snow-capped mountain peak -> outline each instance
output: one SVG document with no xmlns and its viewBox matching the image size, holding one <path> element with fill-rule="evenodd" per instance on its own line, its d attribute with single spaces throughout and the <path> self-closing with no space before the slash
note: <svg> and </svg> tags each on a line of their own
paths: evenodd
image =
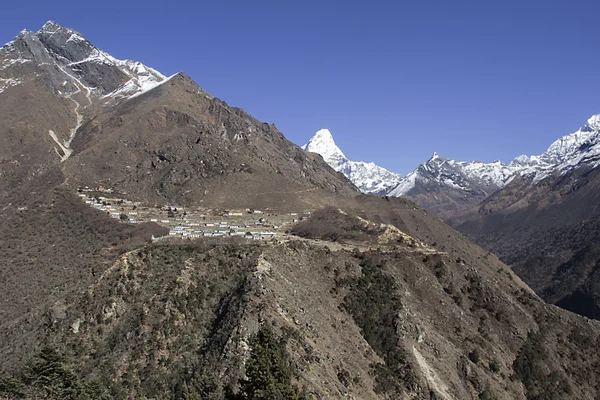
<svg viewBox="0 0 600 400">
<path fill-rule="evenodd" d="M 402 180 L 397 186 L 390 191 L 389 195 L 394 196 L 401 196 L 406 194 L 415 188 L 417 184 L 426 185 L 424 184 L 435 185 L 442 187 L 448 187 L 456 190 L 474 192 L 482 191 L 486 193 L 490 193 L 500 187 L 504 185 L 511 175 L 510 169 L 504 163 L 497 161 L 489 163 L 484 163 L 479 161 L 465 162 L 461 162 L 445 158 L 434 152 L 431 158 L 419 166 Z"/>
<path fill-rule="evenodd" d="M 581 131 L 593 131 L 597 132 L 600 131 L 600 114 L 596 114 L 598 115 L 594 115 L 588 119 L 586 124 L 582 127 Z"/>
<path fill-rule="evenodd" d="M 97 48 L 84 37 L 76 31 L 62 26 L 53 21 L 49 21 L 36 32 L 23 30 L 11 41 L 0 48 L 0 95 L 9 97 L 14 93 L 20 91 L 36 96 L 36 90 L 46 91 L 66 113 L 71 114 L 71 118 L 64 118 L 59 124 L 48 121 L 45 129 L 49 138 L 56 144 L 54 149 L 61 162 L 66 161 L 74 151 L 71 145 L 80 127 L 101 109 L 135 97 L 167 81 L 166 77 L 158 72 L 138 62 L 126 60 L 119 60 Z"/>
<path fill-rule="evenodd" d="M 590 117 L 587 121 L 587 123 L 574 133 L 562 137 L 553 142 L 544 153 L 538 156 L 533 155 L 529 157 L 523 155 L 516 158 L 511 162 L 510 167 L 514 168 L 514 173 L 520 175 L 527 175 L 533 177 L 533 182 L 539 182 L 555 172 L 563 173 L 577 167 L 586 166 L 592 168 L 600 165 L 600 114 Z"/>
<path fill-rule="evenodd" d="M 554 174 L 562 174 L 575 168 L 594 168 L 600 166 L 600 114 L 591 117 L 580 129 L 553 142 L 542 155 L 520 155 L 507 164 L 500 161 L 486 162 L 475 161 L 467 162 L 445 158 L 436 152 L 405 177 L 386 170 L 371 163 L 357 162 L 348 160 L 336 145 L 330 132 L 324 129 L 317 132 L 303 149 L 321 154 L 327 163 L 336 170 L 342 172 L 364 193 L 394 196 L 407 196 L 422 205 L 433 210 L 461 210 L 477 205 L 494 192 L 506 186 L 516 177 L 520 176 L 534 184 L 541 181 Z"/>
<path fill-rule="evenodd" d="M 343 160 L 347 160 L 346 157 L 336 144 L 331 133 L 328 129 L 319 129 L 309 141 L 308 143 L 302 146 L 304 150 L 320 154 L 326 162 L 330 163 L 334 162 L 338 162 Z"/>
<path fill-rule="evenodd" d="M 440 186 L 447 186 L 455 189 L 474 190 L 483 190 L 487 193 L 505 186 L 517 175 L 528 176 L 532 179 L 533 183 L 538 182 L 556 172 L 564 172 L 577 166 L 586 165 L 592 167 L 600 165 L 600 114 L 592 116 L 582 128 L 572 134 L 564 136 L 553 142 L 545 152 L 538 156 L 520 155 L 507 165 L 499 161 L 485 163 L 477 161 L 469 162 L 460 162 L 445 158 L 436 153 L 412 172 L 388 194 L 398 196 L 408 194 L 419 183 L 434 183 Z"/>
<path fill-rule="evenodd" d="M 327 163 L 335 170 L 342 173 L 364 193 L 378 194 L 382 195 L 397 184 L 402 179 L 401 175 L 389 171 L 371 162 L 354 161 L 348 160 L 344 154 L 335 143 L 332 135 L 328 129 L 320 129 L 302 148 L 307 151 L 320 154 Z"/>
<path fill-rule="evenodd" d="M 87 93 L 92 97 L 100 97 L 106 101 L 118 101 L 136 96 L 166 81 L 166 77 L 159 72 L 136 61 L 117 59 L 97 48 L 82 35 L 73 29 L 64 27 L 53 21 L 48 21 L 36 33 L 25 30 L 21 31 L 16 38 L 2 47 L 3 65 L 0 65 L 0 71 L 12 66 L 32 61 L 39 66 L 55 67 L 51 74 L 54 80 L 54 85 L 58 85 L 65 81 L 75 82 L 76 86 Z"/>
</svg>

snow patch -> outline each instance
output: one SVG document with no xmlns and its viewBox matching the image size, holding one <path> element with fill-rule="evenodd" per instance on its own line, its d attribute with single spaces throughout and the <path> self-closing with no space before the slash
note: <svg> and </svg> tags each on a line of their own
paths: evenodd
<svg viewBox="0 0 600 400">
<path fill-rule="evenodd" d="M 4 92 L 7 89 L 21 84 L 23 81 L 19 79 L 11 78 L 6 79 L 0 78 L 0 93 Z"/>
<path fill-rule="evenodd" d="M 409 174 L 395 187 L 388 193 L 389 196 L 393 196 L 398 197 L 403 195 L 407 193 L 416 186 L 417 178 L 418 174 L 414 171 Z"/>
<path fill-rule="evenodd" d="M 4 70 L 14 65 L 19 64 L 23 64 L 29 62 L 31 62 L 31 60 L 29 60 L 21 58 L 16 58 L 18 59 L 11 59 L 5 60 L 1 67 L 0 65 L 0 70 Z"/>
</svg>

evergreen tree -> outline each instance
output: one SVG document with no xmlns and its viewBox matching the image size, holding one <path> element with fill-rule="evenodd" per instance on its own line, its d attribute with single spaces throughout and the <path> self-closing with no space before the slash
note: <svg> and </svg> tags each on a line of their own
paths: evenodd
<svg viewBox="0 0 600 400">
<path fill-rule="evenodd" d="M 258 400 L 303 399 L 305 398 L 291 382 L 292 376 L 292 371 L 288 355 L 285 346 L 285 341 L 277 339 L 272 330 L 263 326 L 250 340 L 251 353 L 246 363 L 246 378 L 241 383 L 240 398 L 245 399 Z"/>
</svg>

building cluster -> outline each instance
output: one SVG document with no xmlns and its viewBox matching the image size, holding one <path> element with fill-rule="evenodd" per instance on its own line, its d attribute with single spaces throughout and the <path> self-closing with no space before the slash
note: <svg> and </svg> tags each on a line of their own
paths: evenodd
<svg viewBox="0 0 600 400">
<path fill-rule="evenodd" d="M 226 223 L 220 222 L 222 223 L 207 223 L 200 229 L 196 227 L 181 225 L 172 227 L 169 233 L 169 236 L 175 236 L 183 238 L 190 238 L 228 236 L 237 236 L 255 240 L 270 239 L 278 236 L 278 232 L 262 230 L 256 230 L 256 228 L 248 226 L 244 224 L 236 225 L 229 225 Z"/>
<path fill-rule="evenodd" d="M 251 209 L 239 210 L 232 210 L 217 212 L 209 210 L 191 210 L 173 205 L 151 207 L 112 195 L 113 191 L 102 187 L 92 189 L 85 187 L 79 189 L 79 195 L 89 206 L 105 212 L 113 218 L 125 223 L 153 222 L 168 227 L 170 231 L 167 237 L 171 238 L 192 239 L 204 237 L 234 236 L 256 240 L 266 240 L 276 238 L 281 235 L 282 227 L 305 217 L 310 217 L 310 212 L 300 213 L 287 213 L 279 214 L 268 211 Z"/>
<path fill-rule="evenodd" d="M 105 211 L 113 218 L 122 220 L 123 222 L 134 223 L 138 222 L 136 218 L 138 213 L 135 211 L 128 211 L 126 215 L 118 210 L 124 206 L 131 206 L 135 204 L 128 200 L 117 200 L 118 204 L 113 206 L 114 199 L 109 199 L 104 196 L 93 196 L 91 197 L 84 193 L 80 193 L 79 196 L 85 200 L 86 204 L 101 211 Z"/>
</svg>

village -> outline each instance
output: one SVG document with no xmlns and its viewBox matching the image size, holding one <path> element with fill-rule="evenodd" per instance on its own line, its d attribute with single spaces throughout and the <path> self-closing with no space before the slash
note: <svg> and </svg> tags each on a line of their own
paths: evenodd
<svg viewBox="0 0 600 400">
<path fill-rule="evenodd" d="M 120 222 L 134 224 L 146 222 L 153 222 L 169 228 L 169 235 L 153 239 L 162 240 L 167 238 L 194 239 L 204 237 L 235 236 L 255 240 L 262 240 L 275 239 L 287 237 L 286 230 L 298 221 L 312 216 L 310 211 L 283 213 L 279 213 L 269 209 L 263 210 L 250 209 L 238 210 L 220 210 L 205 208 L 191 209 L 172 204 L 150 206 L 124 198 L 110 189 L 101 187 L 95 188 L 86 187 L 78 188 L 78 195 L 89 206 L 104 212 Z"/>
</svg>

